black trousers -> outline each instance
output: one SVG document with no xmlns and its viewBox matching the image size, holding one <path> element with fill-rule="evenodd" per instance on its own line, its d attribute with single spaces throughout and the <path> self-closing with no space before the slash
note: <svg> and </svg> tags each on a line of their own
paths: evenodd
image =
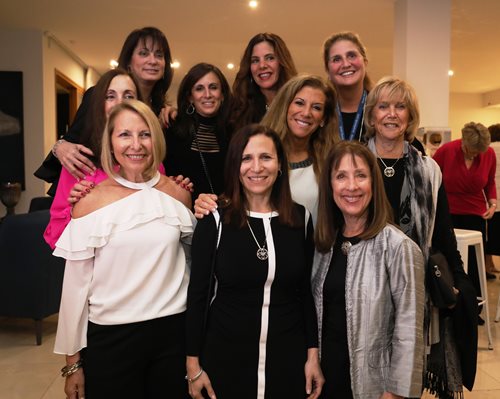
<svg viewBox="0 0 500 399">
<path fill-rule="evenodd" d="M 184 399 L 189 398 L 187 384 L 184 378 L 186 357 L 185 352 L 185 313 L 179 314 L 141 322 L 121 325 L 99 325 L 89 322 L 87 336 L 87 348 L 83 351 L 86 398 L 91 399 L 127 398 L 134 399 L 153 399 L 161 398 Z"/>
<path fill-rule="evenodd" d="M 473 215 L 455 215 L 451 214 L 454 229 L 455 228 L 480 231 L 482 233 L 483 245 L 483 252 L 486 244 L 486 221 L 481 216 Z M 475 249 L 470 245 L 468 253 L 468 274 L 476 290 L 477 296 L 480 296 L 480 288 L 478 270 Z"/>
</svg>

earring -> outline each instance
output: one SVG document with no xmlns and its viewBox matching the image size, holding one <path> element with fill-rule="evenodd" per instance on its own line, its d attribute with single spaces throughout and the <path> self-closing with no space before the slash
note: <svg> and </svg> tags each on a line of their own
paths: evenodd
<svg viewBox="0 0 500 399">
<path fill-rule="evenodd" d="M 324 121 L 322 121 L 319 126 L 322 128 L 323 128 L 325 124 Z"/>
<path fill-rule="evenodd" d="M 278 171 L 278 177 L 281 177 L 282 175 L 282 171 L 280 168 Z"/>
<path fill-rule="evenodd" d="M 253 79 L 251 75 L 250 78 L 250 83 L 253 83 Z"/>
<path fill-rule="evenodd" d="M 195 110 L 194 104 L 191 102 L 186 110 L 186 114 L 189 115 L 190 115 L 194 114 Z"/>
</svg>

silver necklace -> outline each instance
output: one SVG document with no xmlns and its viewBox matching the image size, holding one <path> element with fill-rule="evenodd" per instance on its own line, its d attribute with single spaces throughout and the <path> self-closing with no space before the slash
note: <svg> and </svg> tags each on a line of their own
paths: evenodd
<svg viewBox="0 0 500 399">
<path fill-rule="evenodd" d="M 389 178 L 394 176 L 395 175 L 395 171 L 394 167 L 398 162 L 401 159 L 402 155 L 390 166 L 388 166 L 378 154 L 379 153 L 375 150 L 376 155 L 383 165 L 385 167 L 383 172 L 385 176 Z"/>
<path fill-rule="evenodd" d="M 268 251 L 265 246 L 267 241 L 267 235 L 270 225 L 270 223 L 265 233 L 265 243 L 261 246 L 260 246 L 252 229 L 248 220 L 247 218 L 247 224 L 252 235 L 258 248 L 256 255 L 258 259 L 263 261 L 268 259 Z"/>
<path fill-rule="evenodd" d="M 341 245 L 341 250 L 344 255 L 348 255 L 348 253 L 351 247 L 352 247 L 352 243 L 350 241 L 346 240 Z"/>
</svg>

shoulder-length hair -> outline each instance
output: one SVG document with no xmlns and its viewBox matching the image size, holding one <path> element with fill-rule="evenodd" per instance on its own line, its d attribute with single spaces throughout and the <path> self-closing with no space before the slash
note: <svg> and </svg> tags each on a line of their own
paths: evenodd
<svg viewBox="0 0 500 399">
<path fill-rule="evenodd" d="M 392 76 L 388 76 L 380 79 L 375 86 L 370 92 L 367 97 L 365 109 L 365 113 L 366 117 L 364 121 L 366 130 L 365 137 L 368 139 L 375 136 L 375 130 L 372 119 L 373 117 L 373 111 L 383 93 L 390 99 L 397 99 L 403 101 L 408 109 L 409 113 L 409 119 L 407 128 L 403 138 L 408 142 L 412 142 L 419 126 L 419 108 L 416 94 L 412 86 L 404 80 Z"/>
<path fill-rule="evenodd" d="M 247 46 L 241 59 L 239 69 L 233 84 L 233 109 L 231 113 L 231 124 L 235 131 L 246 124 L 260 122 L 266 111 L 266 98 L 262 93 L 258 85 L 253 81 L 251 73 L 251 58 L 254 46 L 262 42 L 268 42 L 273 48 L 280 66 L 279 77 L 276 88 L 279 89 L 292 77 L 297 75 L 297 70 L 289 50 L 282 38 L 274 33 L 260 33 L 251 38 Z"/>
<path fill-rule="evenodd" d="M 141 42 L 145 44 L 148 39 L 151 39 L 154 46 L 156 44 L 162 50 L 165 61 L 165 67 L 163 76 L 154 86 L 151 94 L 152 108 L 157 115 L 164 105 L 166 98 L 166 93 L 170 87 L 173 76 L 173 70 L 171 66 L 172 58 L 170 48 L 166 37 L 158 28 L 152 27 L 145 27 L 131 32 L 126 39 L 122 47 L 118 60 L 119 66 L 125 70 L 129 70 L 131 59 L 136 46 Z"/>
<path fill-rule="evenodd" d="M 309 75 L 300 75 L 289 80 L 278 92 L 262 122 L 265 125 L 276 131 L 280 137 L 288 154 L 290 150 L 291 133 L 288 126 L 287 117 L 288 109 L 298 92 L 305 87 L 308 87 L 320 90 L 325 96 L 324 115 L 323 126 L 320 126 L 311 136 L 309 140 L 309 155 L 313 161 L 313 166 L 316 177 L 318 180 L 325 160 L 330 150 L 339 139 L 338 130 L 338 118 L 335 111 L 336 107 L 336 96 L 334 88 L 319 76 Z"/>
<path fill-rule="evenodd" d="M 174 132 L 179 136 L 185 138 L 190 138 L 192 131 L 196 124 L 196 112 L 190 115 L 186 112 L 191 103 L 189 99 L 192 93 L 192 89 L 197 82 L 206 75 L 211 72 L 216 75 L 220 82 L 221 91 L 223 96 L 223 100 L 217 113 L 215 116 L 216 120 L 216 132 L 218 136 L 226 137 L 227 124 L 232 102 L 232 97 L 229 85 L 224 75 L 219 68 L 211 64 L 205 63 L 198 63 L 191 68 L 181 81 L 178 91 L 177 101 L 178 111 L 178 115 L 174 125 Z"/>
<path fill-rule="evenodd" d="M 265 126 L 256 124 L 252 124 L 243 127 L 235 133 L 230 142 L 226 158 L 225 169 L 225 191 L 221 198 L 221 205 L 224 215 L 224 222 L 233 224 L 240 227 L 244 226 L 246 222 L 248 205 L 244 190 L 240 180 L 240 170 L 243 152 L 251 137 L 258 135 L 263 135 L 270 138 L 273 142 L 276 150 L 281 172 L 274 183 L 272 189 L 270 200 L 272 207 L 279 212 L 279 221 L 283 224 L 296 227 L 305 224 L 298 214 L 297 209 L 294 205 L 291 195 L 289 184 L 289 177 L 287 165 L 287 158 L 280 139 L 278 135 L 271 129 Z"/>
<path fill-rule="evenodd" d="M 376 236 L 388 223 L 392 223 L 392 211 L 385 192 L 382 176 L 375 157 L 367 147 L 357 142 L 349 141 L 342 141 L 329 153 L 321 177 L 319 188 L 319 199 L 317 225 L 315 231 L 315 243 L 318 251 L 325 253 L 329 251 L 335 242 L 338 232 L 342 230 L 345 224 L 343 214 L 333 198 L 332 183 L 332 175 L 338 170 L 341 160 L 346 156 L 351 156 L 355 166 L 357 157 L 361 158 L 366 164 L 370 172 L 371 180 L 372 198 L 368 206 L 368 214 L 365 229 L 358 237 L 364 240 L 370 239 Z"/>
<path fill-rule="evenodd" d="M 462 141 L 465 146 L 474 151 L 477 151 L 481 153 L 487 151 L 491 141 L 490 131 L 481 123 L 470 122 L 465 124 L 461 131 L 462 133 Z"/>
<path fill-rule="evenodd" d="M 365 65 L 369 64 L 368 63 L 368 59 L 366 49 L 361 40 L 358 34 L 350 31 L 345 31 L 334 34 L 326 39 L 323 45 L 323 56 L 324 66 L 327 73 L 329 71 L 328 67 L 329 61 L 329 53 L 331 48 L 336 42 L 344 40 L 349 41 L 355 45 L 360 53 L 364 60 Z M 363 86 L 365 90 L 370 91 L 373 85 L 371 79 L 366 72 L 363 81 Z"/>
<path fill-rule="evenodd" d="M 162 129 L 158 119 L 151 109 L 147 105 L 140 101 L 136 100 L 127 100 L 113 107 L 110 113 L 103 135 L 102 142 L 101 161 L 102 167 L 108 176 L 113 177 L 117 177 L 116 167 L 118 164 L 113 154 L 112 143 L 111 137 L 115 127 L 115 123 L 118 116 L 125 111 L 130 111 L 140 116 L 146 124 L 151 134 L 152 146 L 152 163 L 146 168 L 142 174 L 145 180 L 151 179 L 156 173 L 160 164 L 164 158 L 166 153 L 166 145 Z"/>
<path fill-rule="evenodd" d="M 94 87 L 91 95 L 91 99 L 89 107 L 89 111 L 86 116 L 84 129 L 82 133 L 81 143 L 92 150 L 94 155 L 91 159 L 97 167 L 101 167 L 100 157 L 101 151 L 102 133 L 105 127 L 107 119 L 105 112 L 105 108 L 106 94 L 112 80 L 116 77 L 122 75 L 127 76 L 131 79 L 135 86 L 136 96 L 137 101 L 142 99 L 136 79 L 132 74 L 120 68 L 116 68 L 108 71 L 102 76 Z"/>
</svg>

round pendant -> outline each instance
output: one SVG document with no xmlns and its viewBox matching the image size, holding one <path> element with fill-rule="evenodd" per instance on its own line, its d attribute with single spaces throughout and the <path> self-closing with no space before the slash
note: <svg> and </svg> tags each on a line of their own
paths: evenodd
<svg viewBox="0 0 500 399">
<path fill-rule="evenodd" d="M 393 167 L 386 167 L 384 170 L 384 175 L 387 177 L 393 177 L 395 175 L 395 171 Z"/>
<path fill-rule="evenodd" d="M 349 241 L 344 241 L 341 245 L 341 250 L 344 255 L 347 255 L 352 245 L 353 244 Z"/>
<path fill-rule="evenodd" d="M 258 259 L 263 261 L 268 259 L 268 252 L 266 248 L 262 247 L 263 248 L 259 248 L 256 253 Z"/>
</svg>

